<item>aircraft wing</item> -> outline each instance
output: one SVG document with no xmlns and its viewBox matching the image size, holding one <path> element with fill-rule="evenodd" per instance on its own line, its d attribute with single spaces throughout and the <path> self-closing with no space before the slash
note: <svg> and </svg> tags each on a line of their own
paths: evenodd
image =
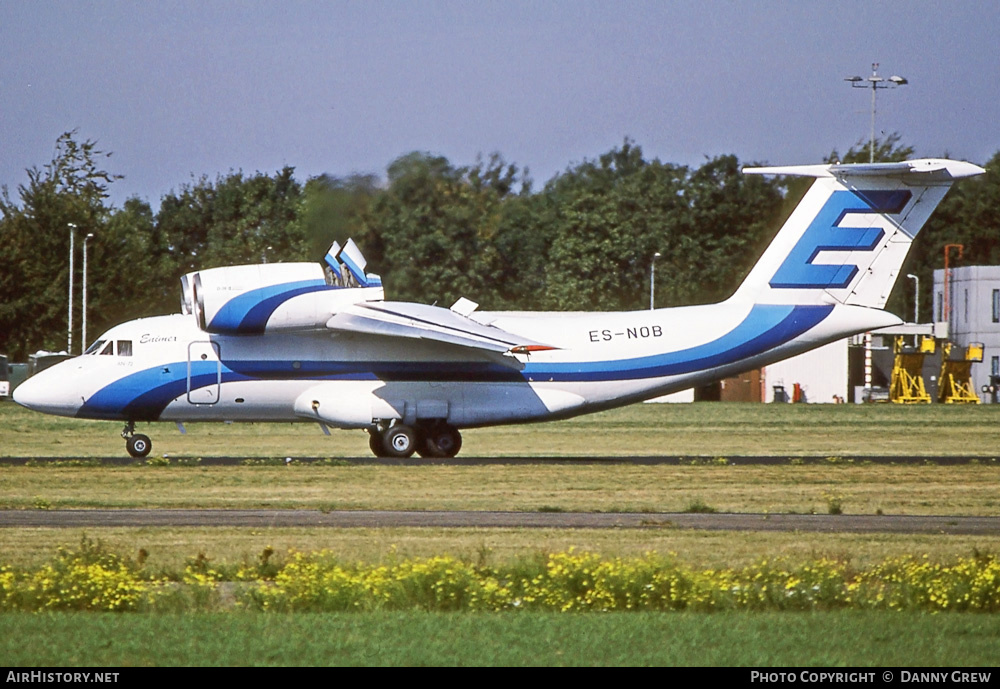
<svg viewBox="0 0 1000 689">
<path fill-rule="evenodd" d="M 511 352 L 522 353 L 555 349 L 556 348 L 509 332 L 496 327 L 479 323 L 450 309 L 416 303 L 380 301 L 358 303 L 333 315 L 326 323 L 326 327 L 334 331 L 361 333 L 393 337 L 430 340 L 471 348 L 503 353 Z"/>
</svg>

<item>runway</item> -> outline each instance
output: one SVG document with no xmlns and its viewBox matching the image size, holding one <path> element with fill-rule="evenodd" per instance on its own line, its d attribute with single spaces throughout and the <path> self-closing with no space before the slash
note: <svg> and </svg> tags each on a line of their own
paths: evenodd
<svg viewBox="0 0 1000 689">
<path fill-rule="evenodd" d="M 37 527 L 60 528 L 103 527 L 293 527 L 372 528 L 424 527 L 431 528 L 644 529 L 681 529 L 715 531 L 760 531 L 781 532 L 1000 535 L 1000 517 L 913 515 L 866 515 L 701 513 L 632 513 L 362 510 L 354 511 L 166 509 L 90 509 L 86 510 L 0 510 L 0 527 Z"/>
<path fill-rule="evenodd" d="M 561 457 L 554 456 L 506 457 L 463 455 L 455 458 L 424 458 L 417 456 L 406 458 L 377 458 L 373 456 L 345 457 L 335 459 L 339 464 L 367 466 L 478 466 L 501 465 L 639 465 L 643 466 L 717 464 L 720 458 L 711 456 L 671 455 Z M 832 458 L 837 462 L 849 464 L 906 465 L 953 465 L 976 464 L 997 465 L 997 456 L 959 455 L 852 455 L 844 458 Z M 303 464 L 330 462 L 330 457 L 291 456 L 286 458 L 270 457 L 220 456 L 199 457 L 179 455 L 168 457 L 170 464 L 206 466 L 240 466 L 250 464 L 282 464 L 288 462 Z M 17 466 L 31 464 L 39 466 L 62 464 L 124 466 L 149 464 L 150 459 L 138 459 L 123 455 L 98 457 L 32 456 L 0 456 L 0 464 Z M 730 455 L 724 458 L 726 464 L 737 466 L 750 465 L 830 465 L 831 457 L 827 455 Z"/>
</svg>

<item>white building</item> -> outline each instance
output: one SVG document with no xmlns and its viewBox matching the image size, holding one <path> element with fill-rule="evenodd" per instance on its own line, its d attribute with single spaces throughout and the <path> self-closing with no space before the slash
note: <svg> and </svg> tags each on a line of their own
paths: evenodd
<svg viewBox="0 0 1000 689">
<path fill-rule="evenodd" d="M 974 390 L 980 391 L 984 385 L 990 385 L 990 375 L 1000 375 L 1000 266 L 967 266 L 951 269 L 947 303 L 944 294 L 944 270 L 934 270 L 934 319 L 948 322 L 952 342 L 963 349 L 972 343 L 982 343 L 984 347 L 983 364 L 972 364 L 971 371 Z M 988 402 L 990 396 L 980 393 L 981 398 Z"/>
<path fill-rule="evenodd" d="M 848 347 L 850 340 L 843 339 L 768 366 L 763 369 L 764 402 L 774 402 L 774 386 L 783 386 L 785 393 L 791 400 L 795 384 L 799 385 L 805 396 L 805 401 L 811 403 L 831 403 L 848 400 Z"/>
<path fill-rule="evenodd" d="M 754 377 L 753 387 L 760 386 L 760 392 L 740 393 L 734 398 L 738 401 L 754 401 L 773 402 L 775 386 L 782 386 L 789 402 L 793 399 L 794 389 L 797 384 L 805 398 L 801 400 L 810 403 L 826 403 L 843 402 L 848 399 L 848 365 L 849 339 L 844 339 L 766 367 L 760 370 L 759 384 Z M 649 402 L 693 402 L 696 398 L 694 388 L 654 399 Z M 742 387 L 752 381 L 738 377 L 727 379 L 719 384 L 723 387 L 738 384 Z"/>
</svg>

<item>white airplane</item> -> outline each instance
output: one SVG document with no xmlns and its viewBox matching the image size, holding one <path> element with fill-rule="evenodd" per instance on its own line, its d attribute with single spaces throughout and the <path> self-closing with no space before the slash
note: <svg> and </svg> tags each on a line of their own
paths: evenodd
<svg viewBox="0 0 1000 689">
<path fill-rule="evenodd" d="M 478 312 L 474 303 L 462 298 L 450 308 L 384 300 L 380 278 L 365 273 L 365 260 L 354 244 L 332 246 L 325 262 L 251 265 L 202 270 L 182 277 L 182 314 L 133 320 L 106 331 L 83 355 L 55 365 L 24 382 L 13 392 L 17 403 L 40 412 L 80 418 L 123 420 L 127 451 L 136 458 L 149 454 L 152 441 L 134 430 L 136 421 L 198 421 L 314 421 L 327 428 L 367 429 L 374 455 L 452 457 L 459 452 L 463 428 L 559 419 L 630 404 L 758 368 L 851 335 L 901 323 L 899 318 L 883 309 L 912 241 L 955 180 L 985 172 L 974 164 L 940 159 L 922 159 L 898 163 L 747 168 L 744 173 L 814 176 L 812 186 L 733 297 L 717 304 L 627 312 Z"/>
</svg>

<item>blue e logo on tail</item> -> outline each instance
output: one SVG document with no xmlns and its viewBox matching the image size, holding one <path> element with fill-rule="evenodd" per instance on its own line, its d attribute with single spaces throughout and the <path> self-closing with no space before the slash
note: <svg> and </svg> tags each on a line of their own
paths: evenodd
<svg viewBox="0 0 1000 689">
<path fill-rule="evenodd" d="M 827 265 L 812 263 L 821 251 L 837 251 L 872 250 L 878 245 L 885 232 L 880 228 L 863 228 L 839 227 L 840 222 L 849 214 L 898 214 L 906 205 L 913 194 L 906 190 L 886 191 L 834 191 L 775 273 L 769 283 L 772 288 L 846 288 L 858 271 L 858 266 L 853 264 Z"/>
</svg>

